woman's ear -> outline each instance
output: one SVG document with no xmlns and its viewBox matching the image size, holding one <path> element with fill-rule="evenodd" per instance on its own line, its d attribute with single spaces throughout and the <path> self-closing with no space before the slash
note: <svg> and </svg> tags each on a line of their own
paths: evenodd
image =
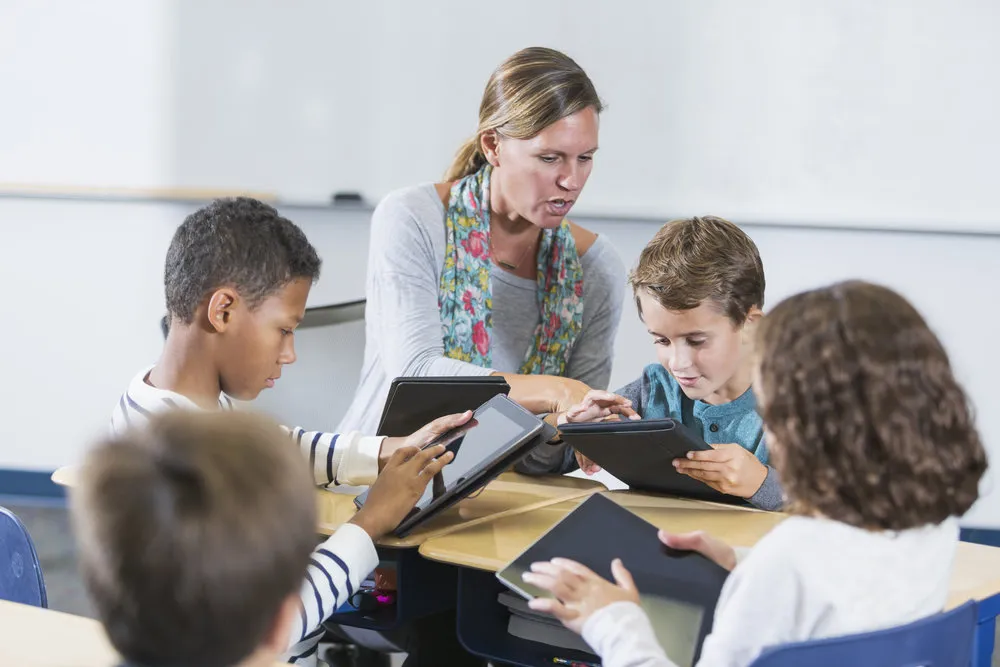
<svg viewBox="0 0 1000 667">
<path fill-rule="evenodd" d="M 494 167 L 500 167 L 499 157 L 500 145 L 500 138 L 498 134 L 495 130 L 490 130 L 482 133 L 480 139 L 480 149 L 487 161 Z"/>
</svg>

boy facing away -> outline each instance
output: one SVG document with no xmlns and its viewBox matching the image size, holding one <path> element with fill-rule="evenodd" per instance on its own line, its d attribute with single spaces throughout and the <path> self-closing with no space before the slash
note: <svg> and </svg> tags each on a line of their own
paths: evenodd
<svg viewBox="0 0 1000 667">
<path fill-rule="evenodd" d="M 82 465 L 77 486 L 70 490 L 70 504 L 84 582 L 113 646 L 130 667 L 272 667 L 319 601 L 306 601 L 300 594 L 303 580 L 314 570 L 316 509 L 309 468 L 278 426 L 258 415 L 236 412 L 174 410 L 151 416 L 146 425 L 121 431 L 91 449 Z M 412 450 L 407 464 L 416 476 L 434 476 L 434 452 Z M 324 558 L 338 559 L 334 552 Z"/>
</svg>

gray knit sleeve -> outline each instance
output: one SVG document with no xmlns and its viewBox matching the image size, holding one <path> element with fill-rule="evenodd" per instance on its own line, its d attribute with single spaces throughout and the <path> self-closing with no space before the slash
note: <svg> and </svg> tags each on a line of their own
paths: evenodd
<svg viewBox="0 0 1000 667">
<path fill-rule="evenodd" d="M 753 506 L 759 509 L 771 511 L 776 511 L 781 510 L 784 505 L 784 493 L 780 478 L 776 470 L 768 464 L 767 469 L 767 475 L 761 486 L 748 500 Z"/>
</svg>

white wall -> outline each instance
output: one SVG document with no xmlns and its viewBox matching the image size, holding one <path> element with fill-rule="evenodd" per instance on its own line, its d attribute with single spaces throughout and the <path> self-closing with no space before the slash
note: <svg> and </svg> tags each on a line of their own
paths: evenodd
<svg viewBox="0 0 1000 667">
<path fill-rule="evenodd" d="M 77 459 L 90 438 L 104 429 L 112 407 L 133 373 L 156 358 L 161 342 L 157 323 L 163 311 L 161 278 L 164 253 L 172 231 L 191 207 L 187 205 L 0 199 L 0 284 L 4 285 L 0 334 L 0 468 L 48 470 Z M 201 154 L 193 148 L 196 99 L 186 84 L 197 70 L 198 54 L 189 54 L 176 21 L 192 16 L 190 2 L 103 0 L 78 6 L 69 2 L 10 0 L 0 3 L 0 83 L 6 104 L 0 105 L 0 182 L 75 182 L 84 174 L 96 185 L 138 186 L 191 174 Z M 994 461 L 1000 453 L 1000 394 L 994 380 L 1000 373 L 993 337 L 1000 321 L 993 304 L 995 288 L 1000 282 L 1000 237 L 750 227 L 766 263 L 770 305 L 790 293 L 837 279 L 861 277 L 888 283 L 913 300 L 940 334 L 977 407 L 982 433 Z M 287 214 L 301 224 L 326 260 L 324 274 L 309 303 L 318 305 L 363 297 L 368 218 L 365 213 L 288 208 Z M 612 385 L 623 384 L 654 358 L 650 343 L 630 308 L 626 308 L 617 347 Z M 630 265 L 657 223 L 582 221 L 609 237 Z M 372 93 L 363 108 L 392 124 L 403 107 L 418 105 L 420 90 L 411 86 L 403 99 Z M 741 186 L 722 176 L 712 187 L 744 192 L 769 185 L 773 171 L 741 170 Z M 324 337 L 310 334 L 299 356 L 304 367 L 312 359 L 325 370 L 343 363 L 322 349 Z M 963 14 L 948 27 L 996 18 L 995 4 L 964 2 L 950 5 Z M 972 523 L 1000 526 L 1000 498 L 991 491 L 967 519 Z M 340 164 L 372 165 L 363 143 L 349 142 L 330 154 Z M 970 200 L 955 191 L 955 226 L 981 218 L 993 205 L 968 210 Z M 204 111 L 221 136 L 244 120 L 213 107 Z M 663 156 L 664 184 L 685 169 L 684 142 L 675 153 Z M 417 20 L 394 18 L 391 30 L 415 39 L 423 33 Z M 699 210 L 677 210 L 679 214 L 717 212 L 711 196 L 685 200 Z M 943 161 L 951 155 L 929 140 L 922 160 Z M 291 175 L 324 166 L 288 159 L 282 166 Z M 809 152 L 784 143 L 774 149 L 802 160 L 806 169 Z M 274 145 L 265 140 L 247 160 L 270 160 Z M 964 133 L 989 122 L 978 109 L 970 111 Z M 678 132 L 706 132 L 695 113 Z M 329 381 L 346 392 L 357 378 L 330 377 Z M 827 167 L 840 173 L 858 163 L 855 156 Z M 331 427 L 340 417 L 331 404 L 329 420 L 312 426 Z M 266 63 L 246 63 L 248 82 Z M 851 124 L 856 117 L 843 108 L 837 122 Z M 607 152 L 627 161 L 622 144 Z M 408 137 L 393 125 L 393 142 Z M 719 173 L 708 169 L 699 180 L 707 181 Z M 441 169 L 429 169 L 424 178 L 433 179 Z M 303 383 L 319 375 L 304 371 Z M 773 141 L 795 142 L 782 134 Z"/>
<path fill-rule="evenodd" d="M 0 183 L 140 187 L 168 183 L 173 170 L 171 157 L 173 77 L 171 60 L 174 48 L 170 0 L 144 0 L 138 3 L 118 0 L 61 1 L 57 0 L 3 0 L 0 4 L 0 87 L 3 103 L 0 107 Z"/>
<path fill-rule="evenodd" d="M 359 190 L 374 201 L 400 184 L 439 176 L 460 142 L 474 131 L 482 87 L 498 62 L 520 48 L 541 44 L 564 50 L 586 68 L 608 108 L 602 119 L 601 149 L 592 180 L 577 209 L 597 214 L 660 217 L 710 207 L 718 214 L 747 221 L 1000 229 L 1000 202 L 993 196 L 995 147 L 1000 144 L 1000 88 L 993 83 L 1000 54 L 1000 4 L 992 0 L 615 0 L 508 0 L 478 16 L 464 0 L 345 2 L 314 0 L 246 2 L 234 13 L 231 0 L 184 0 L 175 3 L 177 137 L 174 179 L 185 185 L 236 186 L 275 191 L 288 197 L 325 201 L 334 190 Z"/>
</svg>

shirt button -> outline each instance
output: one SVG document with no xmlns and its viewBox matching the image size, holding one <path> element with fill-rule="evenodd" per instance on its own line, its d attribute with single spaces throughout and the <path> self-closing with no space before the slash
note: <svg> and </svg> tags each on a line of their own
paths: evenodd
<svg viewBox="0 0 1000 667">
<path fill-rule="evenodd" d="M 714 423 L 709 426 L 711 432 L 715 433 L 719 431 L 719 425 Z"/>
</svg>

